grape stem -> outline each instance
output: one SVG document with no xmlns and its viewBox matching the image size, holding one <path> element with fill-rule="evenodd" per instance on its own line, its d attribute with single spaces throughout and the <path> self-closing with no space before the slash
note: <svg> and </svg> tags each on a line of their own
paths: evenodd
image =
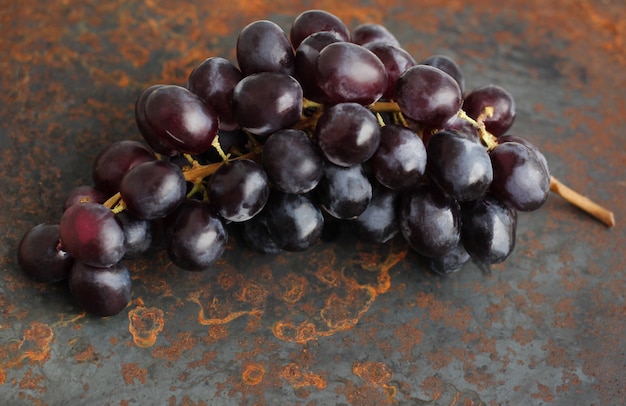
<svg viewBox="0 0 626 406">
<path fill-rule="evenodd" d="M 614 227 L 616 224 L 614 214 L 613 212 L 601 206 L 593 201 L 570 188 L 551 175 L 550 182 L 550 190 L 558 195 L 571 204 L 581 209 L 605 224 L 609 227 Z"/>
</svg>

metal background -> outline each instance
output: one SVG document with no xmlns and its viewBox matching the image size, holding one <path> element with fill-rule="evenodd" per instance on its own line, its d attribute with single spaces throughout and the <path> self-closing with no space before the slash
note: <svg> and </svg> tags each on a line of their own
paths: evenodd
<svg viewBox="0 0 626 406">
<path fill-rule="evenodd" d="M 3 0 L 0 9 L 0 194 L 0 403 L 11 405 L 277 405 L 424 405 L 614 405 L 626 403 L 626 321 L 624 246 L 625 173 L 626 5 L 617 0 L 432 1 L 221 1 L 183 2 L 178 0 L 124 1 L 71 1 Z M 553 195 L 541 210 L 519 216 L 517 248 L 510 258 L 487 275 L 472 265 L 447 278 L 433 276 L 400 238 L 381 248 L 359 243 L 345 229 L 337 241 L 321 243 L 306 253 L 263 256 L 231 243 L 222 261 L 205 273 L 185 273 L 168 264 L 164 254 L 126 263 L 133 271 L 133 299 L 119 316 L 102 319 L 86 316 L 74 305 L 64 284 L 49 286 L 30 282 L 17 267 L 15 249 L 22 234 L 37 222 L 58 222 L 65 195 L 75 186 L 91 182 L 91 165 L 97 152 L 114 140 L 139 139 L 133 116 L 134 101 L 141 90 L 155 83 L 184 83 L 192 67 L 208 56 L 223 56 L 233 60 L 237 32 L 255 19 L 271 19 L 287 30 L 295 16 L 308 8 L 322 8 L 337 14 L 351 27 L 362 22 L 385 23 L 417 61 L 437 52 L 453 56 L 464 70 L 469 89 L 492 82 L 509 89 L 516 99 L 518 116 L 512 132 L 527 137 L 544 151 L 555 177 L 616 211 L 618 226 L 610 230 Z"/>
</svg>

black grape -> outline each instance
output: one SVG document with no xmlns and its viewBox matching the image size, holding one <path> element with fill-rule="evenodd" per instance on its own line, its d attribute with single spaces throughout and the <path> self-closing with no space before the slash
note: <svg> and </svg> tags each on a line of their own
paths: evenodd
<svg viewBox="0 0 626 406">
<path fill-rule="evenodd" d="M 71 294 L 80 307 L 90 314 L 101 317 L 112 316 L 117 314 L 124 310 L 130 301 L 132 284 L 129 271 L 123 264 L 119 263 L 107 268 L 99 268 L 90 266 L 77 261 L 72 268 L 69 278 L 69 286 Z"/>
<path fill-rule="evenodd" d="M 59 225 L 42 223 L 33 227 L 25 233 L 19 243 L 17 251 L 17 258 L 21 269 L 27 276 L 37 281 L 51 283 L 60 281 L 67 278 L 74 261 L 74 258 L 67 253 L 62 247 L 60 243 Z"/>
</svg>

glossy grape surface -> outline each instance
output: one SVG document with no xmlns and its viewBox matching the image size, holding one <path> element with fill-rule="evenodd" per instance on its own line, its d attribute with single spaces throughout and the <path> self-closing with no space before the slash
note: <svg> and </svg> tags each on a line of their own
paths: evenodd
<svg viewBox="0 0 626 406">
<path fill-rule="evenodd" d="M 263 212 L 250 220 L 243 223 L 243 228 L 242 232 L 243 238 L 248 247 L 256 251 L 267 254 L 273 254 L 281 252 L 282 250 L 272 238 L 268 229 L 268 220 L 266 215 Z"/>
<path fill-rule="evenodd" d="M 477 119 L 483 112 L 486 107 L 493 107 L 493 115 L 486 117 L 483 121 L 487 130 L 492 134 L 497 137 L 505 134 L 513 124 L 516 116 L 516 109 L 514 99 L 510 93 L 502 87 L 495 85 L 486 85 L 473 90 L 465 96 L 463 107 L 464 111 L 472 118 Z"/>
<path fill-rule="evenodd" d="M 323 230 L 324 222 L 322 214 L 318 207 L 310 199 L 306 194 L 289 194 L 275 190 L 273 190 L 266 207 L 265 213 L 267 221 L 267 229 L 271 238 L 279 248 L 289 251 L 302 251 L 307 249 L 316 243 L 321 236 Z"/>
<path fill-rule="evenodd" d="M 439 128 L 452 117 L 458 113 L 462 103 L 462 94 L 459 86 L 455 79 L 438 68 L 426 65 L 415 65 L 404 72 L 397 80 L 395 98 L 403 113 L 423 126 L 431 128 Z"/>
<path fill-rule="evenodd" d="M 356 44 L 363 45 L 377 42 L 389 44 L 396 46 L 400 46 L 400 44 L 396 37 L 383 25 L 374 23 L 364 23 L 356 26 L 351 33 L 351 41 Z"/>
<path fill-rule="evenodd" d="M 206 59 L 193 69 L 188 78 L 187 86 L 190 91 L 198 96 L 215 110 L 219 117 L 219 128 L 223 130 L 235 130 L 239 125 L 235 119 L 232 110 L 232 96 L 236 85 L 243 77 L 241 71 L 228 60 L 220 57 L 212 57 Z"/>
<path fill-rule="evenodd" d="M 422 179 L 425 172 L 427 160 L 426 150 L 422 141 L 416 133 L 405 127 L 397 125 L 387 125 L 382 128 L 379 147 L 369 161 L 368 165 L 376 179 L 382 184 L 389 188 L 396 190 L 406 190 L 417 185 Z"/>
<path fill-rule="evenodd" d="M 521 211 L 533 211 L 540 208 L 547 199 L 550 188 L 550 177 L 544 165 L 533 151 L 518 142 L 506 142 L 499 145 L 490 152 L 494 175 L 490 190 L 492 194 L 512 208 Z"/>
<path fill-rule="evenodd" d="M 377 41 L 365 44 L 364 47 L 374 53 L 381 61 L 385 67 L 387 75 L 387 85 L 382 97 L 388 99 L 393 99 L 395 95 L 395 90 L 397 79 L 409 68 L 415 65 L 415 60 L 408 52 L 398 46 L 393 45 L 389 43 Z"/>
<path fill-rule="evenodd" d="M 94 162 L 92 170 L 92 177 L 95 187 L 100 190 L 109 197 L 119 191 L 121 180 L 126 173 L 132 168 L 140 163 L 152 161 L 156 159 L 154 155 L 149 149 L 139 142 L 130 140 L 121 140 L 113 143 L 99 152 Z"/>
<path fill-rule="evenodd" d="M 128 259 L 138 257 L 145 252 L 151 247 L 153 238 L 152 231 L 152 221 L 140 219 L 132 215 L 128 211 L 124 211 L 116 215 L 116 216 L 122 226 L 125 238 L 125 254 L 124 258 Z"/>
<path fill-rule="evenodd" d="M 368 105 L 380 99 L 387 87 L 387 75 L 385 67 L 378 57 L 372 52 L 361 46 L 346 42 L 337 42 L 326 46 L 320 53 L 317 60 L 317 80 L 320 87 L 332 103 L 354 102 L 363 105 Z"/>
<path fill-rule="evenodd" d="M 175 219 L 170 232 L 170 238 L 167 245 L 168 256 L 173 263 L 186 270 L 195 271 L 200 271 L 207 268 L 223 255 L 228 238 L 228 234 L 220 218 L 208 204 L 198 201 L 188 200 L 177 210 Z"/>
<path fill-rule="evenodd" d="M 217 112 L 196 95 L 184 87 L 173 85 L 165 85 L 153 90 L 147 97 L 145 104 L 145 116 L 152 130 L 162 143 L 177 151 L 192 154 L 198 154 L 207 150 L 218 133 L 219 127 L 219 120 Z"/>
<path fill-rule="evenodd" d="M 266 203 L 269 195 L 269 181 L 266 174 L 261 166 L 252 160 L 245 159 L 230 162 L 223 165 L 212 175 L 207 186 L 207 192 L 212 206 L 225 220 L 240 222 L 248 220 L 260 212 Z"/>
<path fill-rule="evenodd" d="M 290 42 L 284 31 L 276 23 L 266 20 L 258 20 L 249 24 L 240 31 L 236 45 L 236 56 L 239 68 L 245 77 L 256 73 L 265 72 L 275 72 L 290 75 L 294 75 L 294 53 Z"/>
<path fill-rule="evenodd" d="M 303 90 L 297 80 L 290 76 L 280 73 L 263 72 L 245 77 L 236 86 L 233 95 L 233 110 L 236 118 L 243 128 L 256 135 L 266 137 L 276 131 L 294 126 L 301 118 Z"/>
<path fill-rule="evenodd" d="M 107 200 L 108 196 L 106 194 L 90 185 L 81 185 L 71 190 L 69 194 L 67 195 L 63 205 L 63 211 L 75 204 L 78 204 L 86 202 L 103 203 Z"/>
<path fill-rule="evenodd" d="M 340 103 L 324 110 L 317 123 L 315 131 L 315 138 L 325 157 L 334 164 L 342 166 L 351 166 L 365 162 L 374 154 L 380 143 L 380 126 L 376 118 L 369 109 L 356 103 Z"/>
<path fill-rule="evenodd" d="M 262 159 L 263 167 L 274 186 L 287 193 L 307 193 L 317 186 L 322 175 L 323 163 L 324 159 L 320 150 L 310 139 L 304 131 L 292 129 L 277 131 L 267 139 L 264 145 Z"/>
<path fill-rule="evenodd" d="M 328 45 L 342 40 L 336 33 L 328 31 L 323 31 L 312 34 L 305 38 L 296 49 L 295 60 L 295 75 L 302 87 L 304 96 L 308 99 L 320 103 L 324 103 L 328 102 L 328 98 L 317 82 L 317 59 L 321 50 Z"/>
<path fill-rule="evenodd" d="M 332 32 L 343 41 L 350 41 L 350 32 L 344 22 L 335 15 L 323 10 L 307 10 L 296 17 L 293 22 L 290 31 L 290 40 L 296 50 L 304 40 L 310 35 L 320 32 Z"/>
<path fill-rule="evenodd" d="M 445 72 L 455 79 L 458 84 L 462 94 L 465 92 L 465 79 L 463 73 L 460 68 L 458 64 L 450 57 L 445 55 L 434 55 L 427 58 L 420 62 L 421 64 L 435 67 Z"/>
<path fill-rule="evenodd" d="M 125 309 L 130 300 L 132 283 L 128 269 L 121 262 L 107 268 L 98 268 L 87 265 L 77 261 L 72 268 L 68 281 L 71 294 L 79 306 L 87 312 L 95 316 L 104 317 L 116 315 Z"/>
<path fill-rule="evenodd" d="M 409 193 L 404 195 L 400 207 L 400 230 L 413 249 L 420 254 L 429 257 L 440 257 L 455 247 L 460 242 L 461 220 L 461 209 L 457 201 L 441 192 L 438 188 L 431 185 L 421 185 Z"/>
<path fill-rule="evenodd" d="M 428 259 L 429 268 L 434 272 L 441 275 L 445 275 L 459 271 L 471 258 L 464 246 L 462 242 L 442 255 Z"/>
<path fill-rule="evenodd" d="M 546 170 L 547 173 L 550 174 L 549 166 L 547 160 L 543 154 L 536 145 L 532 143 L 527 139 L 519 136 L 513 135 L 505 135 L 498 137 L 497 142 L 500 144 L 508 142 L 516 142 L 525 146 L 531 150 L 535 154 Z"/>
<path fill-rule="evenodd" d="M 172 163 L 164 161 L 152 161 L 140 164 L 131 169 L 123 178 L 120 187 L 120 194 L 128 211 L 139 218 L 150 220 L 164 217 L 173 210 L 182 202 L 186 195 L 187 188 L 185 179 L 180 169 Z"/>
<path fill-rule="evenodd" d="M 39 282 L 53 283 L 66 279 L 74 262 L 74 258 L 69 255 L 61 246 L 60 242 L 59 225 L 42 223 L 33 227 L 26 232 L 18 244 L 17 255 L 18 263 L 23 272 L 29 277 Z"/>
<path fill-rule="evenodd" d="M 372 185 L 372 198 L 364 211 L 353 220 L 349 222 L 350 228 L 359 239 L 378 244 L 383 244 L 390 240 L 399 232 L 398 211 L 399 193 L 383 186 L 376 182 Z"/>
<path fill-rule="evenodd" d="M 432 136 L 427 147 L 428 167 L 427 171 L 429 175 L 441 189 L 459 201 L 466 201 L 480 199 L 487 191 L 493 179 L 493 171 L 490 158 L 485 147 L 454 131 L 442 130 Z"/>
<path fill-rule="evenodd" d="M 323 176 L 316 190 L 317 197 L 323 208 L 332 216 L 339 219 L 353 219 L 362 213 L 367 207 L 372 197 L 372 186 L 361 165 L 356 165 L 349 167 L 343 167 L 327 162 L 324 166 Z"/>
<path fill-rule="evenodd" d="M 125 238 L 123 230 L 112 211 L 100 204 L 87 202 L 69 207 L 60 218 L 59 231 L 62 247 L 77 260 L 85 264 L 97 267 L 106 267 L 114 265 L 122 259 L 125 253 Z"/>
<path fill-rule="evenodd" d="M 515 236 L 517 221 L 517 215 L 516 211 L 508 207 L 494 198 L 489 198 L 484 200 L 467 203 L 462 206 L 462 238 L 463 244 L 470 255 L 484 264 L 493 264 L 503 262 L 511 253 L 515 246 Z"/>
<path fill-rule="evenodd" d="M 165 156 L 172 156 L 178 153 L 175 149 L 165 143 L 152 127 L 147 118 L 145 109 L 148 96 L 155 90 L 163 86 L 164 85 L 152 85 L 141 92 L 136 101 L 135 106 L 135 122 L 143 138 L 153 151 L 154 151 Z"/>
</svg>

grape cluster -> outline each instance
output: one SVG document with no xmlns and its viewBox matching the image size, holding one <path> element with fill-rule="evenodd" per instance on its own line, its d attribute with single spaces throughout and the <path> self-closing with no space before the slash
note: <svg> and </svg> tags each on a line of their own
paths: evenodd
<svg viewBox="0 0 626 406">
<path fill-rule="evenodd" d="M 516 118 L 513 96 L 499 86 L 489 85 L 467 92 L 462 72 L 451 58 L 437 54 L 418 63 L 382 24 L 362 24 L 350 30 L 338 17 L 321 10 L 308 10 L 294 19 L 288 36 L 277 24 L 266 20 L 252 22 L 240 32 L 236 46 L 237 65 L 222 57 L 209 57 L 191 71 L 185 86 L 158 83 L 143 90 L 135 102 L 135 122 L 146 144 L 124 139 L 101 150 L 93 165 L 93 184 L 74 189 L 66 199 L 59 224 L 39 224 L 26 232 L 18 247 L 18 260 L 24 272 L 38 281 L 55 282 L 68 278 L 70 290 L 78 304 L 92 315 L 111 316 L 123 310 L 131 298 L 131 278 L 123 260 L 164 248 L 173 264 L 190 271 L 207 270 L 224 252 L 230 233 L 236 232 L 252 249 L 265 253 L 305 250 L 318 242 L 327 225 L 343 221 L 361 239 L 381 245 L 400 233 L 416 252 L 428 259 L 432 271 L 441 274 L 457 271 L 470 259 L 486 265 L 503 262 L 514 249 L 517 212 L 537 210 L 546 200 L 551 184 L 546 158 L 527 140 L 507 133 Z"/>
</svg>

